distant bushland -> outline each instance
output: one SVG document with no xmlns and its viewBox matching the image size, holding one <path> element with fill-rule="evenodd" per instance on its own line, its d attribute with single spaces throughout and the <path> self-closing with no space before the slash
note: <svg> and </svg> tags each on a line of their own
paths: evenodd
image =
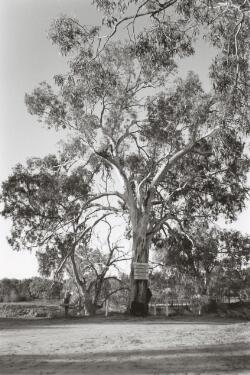
<svg viewBox="0 0 250 375">
<path fill-rule="evenodd" d="M 12 302 L 31 301 L 37 299 L 60 299 L 62 293 L 63 287 L 63 283 L 59 282 L 54 282 L 49 279 L 38 277 L 32 277 L 34 278 L 22 279 L 23 280 L 3 278 L 0 282 L 0 302 Z"/>
</svg>

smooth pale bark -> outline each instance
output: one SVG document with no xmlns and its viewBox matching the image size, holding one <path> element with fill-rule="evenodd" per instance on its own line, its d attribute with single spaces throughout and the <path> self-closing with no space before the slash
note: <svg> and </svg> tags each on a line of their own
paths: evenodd
<svg viewBox="0 0 250 375">
<path fill-rule="evenodd" d="M 78 286 L 78 290 L 80 290 L 81 294 L 81 298 L 83 302 L 84 314 L 90 316 L 96 315 L 96 311 L 100 308 L 99 307 L 96 302 L 96 300 L 100 292 L 100 290 L 97 291 L 98 295 L 96 296 L 94 302 L 90 294 L 90 291 L 87 289 L 85 281 L 81 280 L 80 276 L 79 275 L 77 267 L 75 261 L 74 254 L 72 251 L 71 258 L 71 263 L 72 263 L 75 280 Z"/>
<path fill-rule="evenodd" d="M 129 308 L 130 312 L 135 313 L 133 310 L 133 304 L 138 304 L 138 314 L 145 315 L 148 313 L 148 303 L 151 296 L 148 287 L 148 280 L 134 280 L 134 274 L 133 263 L 148 263 L 149 257 L 149 251 L 151 243 L 151 236 L 148 232 L 150 224 L 150 220 L 149 219 L 152 208 L 152 200 L 154 195 L 155 189 L 164 177 L 168 170 L 174 166 L 179 160 L 192 151 L 195 146 L 202 140 L 210 137 L 216 133 L 219 129 L 217 126 L 215 129 L 211 130 L 206 134 L 198 139 L 191 142 L 182 149 L 178 151 L 164 164 L 158 169 L 151 182 L 149 188 L 143 191 L 144 185 L 151 173 L 140 182 L 133 180 L 135 185 L 134 190 L 131 187 L 131 185 L 117 157 L 104 159 L 117 171 L 125 190 L 124 194 L 120 194 L 120 196 L 127 205 L 129 209 L 133 235 L 132 252 L 132 259 L 130 279 L 130 287 L 131 287 L 129 303 Z M 117 154 L 119 145 L 128 134 L 126 132 L 120 139 L 115 147 Z"/>
</svg>

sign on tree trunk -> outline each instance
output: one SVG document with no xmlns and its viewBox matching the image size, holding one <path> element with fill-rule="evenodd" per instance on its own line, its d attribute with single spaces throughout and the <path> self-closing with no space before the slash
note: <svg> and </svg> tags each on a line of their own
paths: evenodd
<svg viewBox="0 0 250 375">
<path fill-rule="evenodd" d="M 148 280 L 149 266 L 147 263 L 135 263 L 137 262 L 133 263 L 134 271 L 134 279 L 137 280 Z"/>
</svg>

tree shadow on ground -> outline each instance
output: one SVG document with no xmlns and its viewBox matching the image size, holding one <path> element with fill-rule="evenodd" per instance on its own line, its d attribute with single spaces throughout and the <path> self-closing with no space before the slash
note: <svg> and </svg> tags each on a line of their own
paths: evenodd
<svg viewBox="0 0 250 375">
<path fill-rule="evenodd" d="M 37 327 L 42 328 L 56 328 L 59 326 L 70 327 L 75 325 L 94 324 L 113 324 L 121 325 L 119 324 L 154 325 L 188 325 L 186 324 L 195 325 L 225 325 L 239 323 L 243 324 L 249 322 L 248 320 L 232 319 L 228 319 L 212 317 L 196 317 L 189 319 L 183 317 L 173 318 L 163 318 L 155 319 L 151 317 L 143 318 L 134 318 L 130 317 L 120 318 L 112 317 L 108 318 L 102 317 L 81 317 L 83 318 L 55 319 L 26 319 L 4 318 L 0 318 L 0 330 L 15 329 L 33 329 Z"/>
<path fill-rule="evenodd" d="M 156 375 L 171 374 L 217 374 L 221 373 L 228 374 L 237 374 L 250 373 L 250 348 L 245 343 L 232 343 L 230 344 L 207 346 L 197 348 L 189 347 L 182 347 L 165 350 L 140 350 L 128 351 L 124 350 L 108 352 L 102 351 L 98 352 L 77 354 L 25 355 L 5 355 L 0 357 L 1 369 L 1 374 L 30 374 L 34 375 L 51 374 L 66 374 L 70 375 L 79 374 L 117 374 L 121 375 L 130 374 L 152 374 Z"/>
</svg>

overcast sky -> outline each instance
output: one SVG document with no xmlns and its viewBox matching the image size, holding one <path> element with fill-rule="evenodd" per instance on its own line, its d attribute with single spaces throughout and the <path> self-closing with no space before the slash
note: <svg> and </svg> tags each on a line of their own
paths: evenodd
<svg viewBox="0 0 250 375">
<path fill-rule="evenodd" d="M 92 5 L 90 0 L 0 0 L 0 108 L 0 184 L 11 172 L 11 168 L 18 162 L 24 162 L 28 157 L 45 155 L 56 150 L 56 144 L 63 135 L 42 127 L 35 119 L 28 114 L 24 103 L 24 94 L 31 91 L 39 82 L 52 79 L 53 75 L 60 73 L 66 69 L 65 60 L 60 56 L 56 47 L 52 45 L 46 36 L 51 20 L 61 14 L 66 14 L 78 17 L 83 24 L 100 24 L 100 16 Z M 34 254 L 13 252 L 6 241 L 11 224 L 0 218 L 0 279 L 4 277 L 10 277 L 22 278 L 37 275 L 37 264 Z M 184 75 L 187 71 L 192 69 L 199 74 L 205 88 L 209 89 L 208 74 L 208 67 L 214 52 L 200 41 L 197 55 L 187 60 L 181 64 L 181 74 Z M 250 208 L 241 215 L 238 221 L 234 226 L 244 232 L 250 233 L 249 223 L 250 215 Z"/>
</svg>

